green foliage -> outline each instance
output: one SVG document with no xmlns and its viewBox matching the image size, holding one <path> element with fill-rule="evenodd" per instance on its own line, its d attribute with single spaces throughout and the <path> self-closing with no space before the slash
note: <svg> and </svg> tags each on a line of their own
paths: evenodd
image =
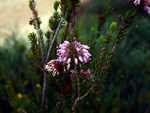
<svg viewBox="0 0 150 113">
<path fill-rule="evenodd" d="M 99 15 L 98 22 L 98 26 L 96 27 L 97 21 L 87 18 L 88 25 L 84 20 L 75 25 L 74 34 L 76 39 L 91 45 L 91 53 L 96 53 L 92 55 L 94 60 L 88 64 L 81 66 L 85 70 L 88 68 L 92 69 L 92 73 L 94 73 L 95 79 L 100 77 L 103 73 L 103 77 L 99 81 L 89 80 L 83 82 L 86 77 L 79 74 L 79 80 L 81 87 L 81 95 L 85 94 L 93 84 L 94 82 L 98 83 L 91 92 L 92 94 L 85 98 L 80 102 L 76 112 L 83 112 L 90 113 L 94 112 L 107 113 L 126 113 L 139 112 L 143 113 L 148 107 L 150 103 L 150 89 L 149 85 L 150 79 L 150 60 L 149 43 L 150 41 L 147 37 L 150 35 L 147 29 L 149 29 L 149 24 L 144 24 L 150 21 L 146 19 L 139 22 L 139 26 L 148 25 L 143 27 L 139 31 L 135 33 L 135 29 L 126 29 L 135 23 L 135 19 L 133 13 L 127 12 L 125 16 L 122 16 L 121 21 L 119 19 L 120 25 L 118 25 L 118 32 L 115 32 L 117 28 L 117 23 L 112 22 L 111 16 L 104 26 L 103 25 L 106 19 L 106 15 Z M 70 76 L 65 75 L 70 75 L 70 71 L 66 74 L 59 74 L 59 76 L 52 77 L 51 73 L 48 74 L 48 86 L 46 94 L 46 106 L 45 110 L 41 105 L 40 102 L 42 90 L 41 79 L 42 81 L 43 76 L 40 78 L 41 71 L 35 69 L 35 68 L 28 60 L 26 56 L 27 45 L 23 42 L 15 40 L 11 43 L 7 42 L 3 48 L 0 48 L 0 53 L 3 53 L 0 57 L 0 91 L 1 95 L 5 95 L 2 101 L 8 101 L 10 106 L 13 108 L 13 112 L 30 112 L 28 113 L 37 112 L 35 113 L 42 112 L 46 113 L 53 112 L 71 112 L 71 108 L 74 101 L 77 96 L 77 78 L 75 77 L 73 81 L 70 80 Z M 54 7 L 55 11 L 53 15 L 49 21 L 49 26 L 52 31 L 48 31 L 44 33 L 40 30 L 40 35 L 42 39 L 45 54 L 48 49 L 55 33 L 58 25 L 60 21 L 61 15 L 66 13 L 66 21 L 69 23 L 72 10 L 76 9 L 79 5 L 80 0 L 61 0 L 60 4 L 62 13 L 57 12 L 59 5 L 58 1 L 55 2 Z M 37 35 L 34 33 L 30 33 L 28 36 L 31 45 L 30 49 L 28 53 L 28 57 L 39 66 L 43 67 L 41 60 L 42 55 Z M 108 71 L 110 60 L 109 62 L 109 57 L 112 53 L 112 48 L 116 43 L 121 46 L 117 50 L 116 55 L 111 63 L 111 67 L 110 72 Z M 55 50 L 58 42 L 63 40 L 62 36 L 59 35 L 59 39 L 55 43 L 54 48 L 51 54 L 50 58 L 56 57 L 55 54 Z M 70 34 L 71 30 L 69 28 L 66 39 L 71 40 Z M 128 38 L 123 43 L 119 43 L 125 38 L 127 32 L 129 32 Z M 37 18 L 38 24 L 39 29 L 40 27 L 40 22 L 39 17 Z M 30 0 L 29 5 L 32 11 L 32 1 Z M 97 35 L 96 41 L 93 45 L 91 44 L 94 39 Z M 66 29 L 62 29 L 62 35 L 64 35 Z M 105 44 L 109 44 L 106 48 L 102 48 Z M 100 59 L 99 56 L 103 51 L 104 53 Z M 43 39 L 43 35 L 45 33 L 46 40 Z M 120 3 L 121 1 L 116 0 L 115 2 Z M 96 1 L 93 3 L 99 3 L 100 1 Z M 101 27 L 104 27 L 103 31 L 101 31 Z M 77 68 L 78 72 L 80 72 L 80 68 Z M 86 30 L 82 31 L 85 26 Z M 5 47 L 6 45 L 10 45 L 6 48 Z M 90 24 L 90 23 L 92 23 L 92 29 Z M 143 37 L 144 40 L 139 38 Z M 74 87 L 71 87 L 73 83 Z M 35 26 L 35 23 L 32 24 Z M 104 1 L 100 2 L 104 3 Z"/>
<path fill-rule="evenodd" d="M 6 91 L 8 95 L 8 100 L 13 108 L 17 108 L 13 110 L 15 111 L 13 112 L 26 112 L 35 113 L 33 112 L 39 113 L 44 112 L 42 111 L 44 110 L 39 107 L 41 105 L 37 106 L 39 102 L 35 101 L 37 102 L 34 101 L 34 103 L 29 99 L 30 98 L 25 95 L 19 94 L 21 93 L 15 94 L 15 93 L 11 86 L 7 85 L 6 86 Z M 36 102 L 36 106 L 35 104 Z"/>
<path fill-rule="evenodd" d="M 61 18 L 59 12 L 54 12 L 53 16 L 49 19 L 49 26 L 51 30 L 55 31 L 57 28 L 59 24 Z"/>
<path fill-rule="evenodd" d="M 86 7 L 83 7 L 86 12 L 91 13 L 99 13 L 103 12 L 106 6 L 111 6 L 113 9 L 114 10 L 113 15 L 115 16 L 116 15 L 117 16 L 119 14 L 124 14 L 127 10 L 132 9 L 133 5 L 133 4 L 126 3 L 128 2 L 125 0 L 120 1 L 122 0 L 114 0 L 116 1 L 108 0 L 100 0 L 102 1 L 96 0 L 91 0 L 91 3 L 86 5 Z"/>
<path fill-rule="evenodd" d="M 47 37 L 46 42 L 46 47 L 44 47 L 48 50 L 52 40 L 53 32 L 48 30 L 45 34 L 46 39 Z"/>
<path fill-rule="evenodd" d="M 39 16 L 37 19 L 38 28 L 40 29 L 40 25 L 42 22 L 41 23 L 41 18 Z M 34 29 L 36 29 L 36 26 L 34 22 L 33 26 L 34 24 Z"/>
<path fill-rule="evenodd" d="M 132 25 L 134 22 L 135 24 L 135 22 L 137 19 L 137 17 L 134 17 L 133 19 L 132 12 L 131 11 L 127 11 L 127 12 L 123 18 L 123 22 L 129 24 L 127 25 Z M 131 21 L 129 21 L 130 18 Z"/>
<path fill-rule="evenodd" d="M 110 32 L 112 33 L 116 30 L 117 26 L 117 23 L 116 22 L 112 22 L 109 28 Z"/>
<path fill-rule="evenodd" d="M 41 64 L 41 58 L 42 60 L 41 53 L 42 55 L 41 50 L 38 45 L 39 45 L 38 42 L 36 34 L 32 32 L 32 34 L 31 32 L 28 36 L 29 41 L 31 42 L 31 46 L 30 50 L 27 55 L 28 55 L 28 57 L 32 59 L 40 64 Z"/>
<path fill-rule="evenodd" d="M 25 105 L 21 103 L 20 104 L 15 102 L 18 101 L 17 94 L 23 94 L 31 92 L 31 94 L 35 96 L 39 95 L 39 94 L 38 90 L 33 86 L 40 82 L 40 72 L 37 72 L 36 67 L 34 67 L 27 57 L 26 55 L 27 53 L 27 45 L 26 41 L 18 39 L 15 33 L 8 37 L 7 37 L 4 43 L 3 47 L 0 47 L 0 54 L 1 52 L 0 61 L 0 98 L 1 96 L 0 103 L 0 112 L 17 112 L 17 109 L 21 107 L 20 105 Z"/>
<path fill-rule="evenodd" d="M 29 0 L 29 6 L 30 10 L 34 10 L 32 8 L 32 0 Z"/>
<path fill-rule="evenodd" d="M 71 6 L 75 8 L 78 8 L 80 5 L 80 0 L 69 0 Z"/>
<path fill-rule="evenodd" d="M 59 1 L 55 1 L 54 6 L 55 11 L 57 11 L 60 3 Z"/>
<path fill-rule="evenodd" d="M 36 29 L 36 22 L 37 22 L 37 25 L 39 25 L 37 26 L 40 29 L 40 24 L 42 23 L 40 17 L 38 17 L 38 11 L 32 9 L 35 8 L 35 3 L 34 3 L 34 7 L 33 7 L 33 1 L 32 0 L 29 0 L 29 7 L 32 12 L 35 15 L 33 19 L 31 18 L 31 19 L 29 23 L 30 23 L 30 25 L 33 25 L 35 30 Z M 35 21 L 37 21 L 35 22 Z"/>
<path fill-rule="evenodd" d="M 150 88 L 148 84 L 150 79 L 149 72 L 149 68 L 147 67 L 149 63 L 149 56 L 150 56 L 148 43 L 150 42 L 149 38 L 147 38 L 150 34 L 150 33 L 146 30 L 150 28 L 149 24 L 150 22 L 149 20 L 142 17 L 137 21 L 137 25 L 140 26 L 138 29 L 133 26 L 133 28 L 131 29 L 127 30 L 123 36 L 127 36 L 127 39 L 121 44 L 120 45 L 111 64 L 111 69 L 110 69 L 107 77 L 105 76 L 106 81 L 102 83 L 103 85 L 100 89 L 100 91 L 87 97 L 89 100 L 89 102 L 85 101 L 81 102 L 77 111 L 78 112 L 86 112 L 88 113 L 89 111 L 95 113 L 95 112 L 106 113 L 125 113 L 140 112 L 140 113 L 144 112 L 148 110 L 149 102 L 147 101 L 149 97 L 149 93 Z M 99 46 L 103 45 L 105 41 L 103 42 L 108 37 L 105 37 L 104 33 L 109 32 L 108 29 L 111 22 L 111 21 L 108 20 L 105 26 L 104 25 L 105 32 L 101 32 L 101 35 L 95 46 L 96 53 L 98 50 L 99 52 Z M 82 31 L 82 36 L 83 34 L 84 38 L 88 35 L 86 31 Z M 94 22 L 93 25 L 96 23 L 95 20 L 91 20 L 90 21 L 91 17 L 87 17 L 89 18 L 88 23 L 90 23 L 89 21 Z M 135 17 L 131 23 L 127 25 L 133 25 L 136 19 Z M 89 30 L 88 24 L 84 24 Z M 132 15 L 128 13 L 127 13 L 128 17 Z M 124 22 L 128 22 L 127 18 Z M 129 35 L 125 34 L 128 31 Z M 92 66 L 95 65 L 94 62 Z M 94 32 L 93 27 L 92 30 Z M 94 103 L 94 106 L 93 104 L 89 103 Z"/>
<path fill-rule="evenodd" d="M 77 9 L 80 5 L 80 0 L 61 0 L 61 9 L 62 13 L 66 13 L 64 14 L 71 12 L 69 11 L 73 8 Z"/>
</svg>

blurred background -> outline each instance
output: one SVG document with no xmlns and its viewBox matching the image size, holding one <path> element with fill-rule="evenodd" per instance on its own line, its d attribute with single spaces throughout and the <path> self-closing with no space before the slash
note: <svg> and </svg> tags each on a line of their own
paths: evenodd
<svg viewBox="0 0 150 113">
<path fill-rule="evenodd" d="M 23 37 L 24 39 L 28 39 L 26 38 L 25 38 L 28 34 L 29 33 L 34 30 L 32 26 L 29 26 L 29 21 L 31 16 L 32 18 L 32 13 L 30 9 L 29 8 L 28 0 L 13 0 L 13 3 L 12 0 L 0 0 L 0 15 L 1 13 L 0 22 L 0 45 L 2 45 L 4 41 L 5 37 L 12 35 L 14 32 L 18 34 L 16 35 Z M 55 0 L 36 0 L 37 4 L 36 8 L 38 11 L 42 21 L 41 28 L 44 30 L 46 30 L 49 17 L 51 16 L 54 11 L 53 9 L 53 5 Z"/>
<path fill-rule="evenodd" d="M 89 113 L 150 113 L 150 31 L 149 33 L 150 25 L 150 16 L 144 11 L 138 14 L 139 17 L 137 21 L 138 29 L 133 25 L 130 29 L 126 38 L 121 44 L 117 50 L 114 59 L 111 63 L 111 66 L 103 86 L 101 88 L 98 92 L 89 96 L 84 100 L 80 102 L 80 107 L 77 108 L 77 112 L 82 113 L 82 112 Z M 13 0 L 13 2 L 10 0 L 0 0 L 0 63 L 0 113 L 6 113 L 15 112 L 13 105 L 10 104 L 5 91 L 5 84 L 8 84 L 12 86 L 14 91 L 19 95 L 29 93 L 33 90 L 33 95 L 37 96 L 36 95 L 39 90 L 36 85 L 42 82 L 41 75 L 39 71 L 33 64 L 27 56 L 27 53 L 30 46 L 27 37 L 28 33 L 34 31 L 33 27 L 29 25 L 29 20 L 31 16 L 32 18 L 32 13 L 29 9 L 28 4 L 28 0 Z M 113 20 L 114 21 L 118 22 L 118 15 L 122 15 L 128 10 L 133 10 L 133 5 L 125 0 L 82 0 L 82 3 L 78 11 L 77 20 L 79 27 L 83 43 L 85 42 L 87 38 L 91 35 L 89 31 L 97 28 L 98 15 L 102 13 L 106 6 L 112 6 L 113 10 L 110 14 L 100 34 L 101 34 L 97 41 L 95 48 L 95 56 L 97 50 L 101 45 L 100 41 L 104 39 L 109 30 L 109 26 Z M 42 22 L 41 27 L 44 31 L 48 29 L 48 20 L 53 12 L 53 4 L 55 0 L 36 0 L 37 4 L 37 9 L 41 18 Z"/>
</svg>

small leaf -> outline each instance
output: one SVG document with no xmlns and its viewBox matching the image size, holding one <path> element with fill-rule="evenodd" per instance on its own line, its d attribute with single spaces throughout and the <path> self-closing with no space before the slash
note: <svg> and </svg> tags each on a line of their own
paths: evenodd
<svg viewBox="0 0 150 113">
<path fill-rule="evenodd" d="M 54 6 L 55 11 L 57 11 L 60 3 L 59 1 L 55 1 Z"/>
</svg>

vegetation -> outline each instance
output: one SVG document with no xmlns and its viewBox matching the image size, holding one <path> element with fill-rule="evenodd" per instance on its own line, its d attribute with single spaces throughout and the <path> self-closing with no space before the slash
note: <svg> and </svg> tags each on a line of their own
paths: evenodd
<svg viewBox="0 0 150 113">
<path fill-rule="evenodd" d="M 115 6 L 118 2 L 124 4 L 123 8 L 127 6 L 122 1 L 108 2 L 107 4 L 112 4 L 114 10 L 110 7 L 106 7 L 102 14 L 102 10 L 106 1 L 101 2 L 102 7 L 97 7 L 93 5 L 87 6 L 88 12 L 84 9 L 83 15 L 86 15 L 86 19 L 82 16 L 75 21 L 76 10 L 79 6 L 79 1 L 74 2 L 72 1 L 63 0 L 60 2 L 56 1 L 54 5 L 55 11 L 48 24 L 50 28 L 45 34 L 40 28 L 41 21 L 34 6 L 34 0 L 30 0 L 29 3 L 30 8 L 33 13 L 33 19 L 29 22 L 37 30 L 37 34 L 31 32 L 28 36 L 31 45 L 29 50 L 25 41 L 16 40 L 16 35 L 14 34 L 6 40 L 4 46 L 0 48 L 0 94 L 1 97 L 0 102 L 0 112 L 6 113 L 11 112 L 52 112 L 83 112 L 118 113 L 131 113 L 135 112 L 146 113 L 150 112 L 149 105 L 150 107 L 150 89 L 149 84 L 150 78 L 149 74 L 150 70 L 149 41 L 148 37 L 150 34 L 148 31 L 150 21 L 146 18 L 142 18 L 146 15 L 138 13 L 139 19 L 134 15 L 139 11 L 140 7 L 135 7 L 134 11 L 129 11 L 123 16 L 121 16 L 126 10 L 115 11 Z M 85 66 L 79 58 L 77 63 L 72 61 L 70 68 L 67 70 L 68 64 L 60 64 L 60 65 L 68 71 L 58 71 L 60 72 L 53 77 L 53 71 L 49 72 L 45 69 L 45 65 L 51 65 L 47 63 L 53 59 L 57 59 L 56 52 L 57 54 L 57 46 L 66 40 L 73 44 L 74 38 L 78 41 L 84 43 L 90 47 L 89 51 L 92 56 L 92 60 L 89 60 Z M 88 74 L 82 74 L 81 69 L 85 73 L 88 68 L 92 71 L 87 71 Z M 92 4 L 100 4 L 99 0 L 95 0 Z M 93 78 L 87 79 L 92 75 L 95 77 Z M 82 69 L 78 64 L 80 63 L 82 64 Z M 72 73 L 73 79 L 69 78 Z M 96 14 L 98 10 L 100 14 Z M 131 5 L 129 9 L 132 9 Z M 58 33 L 59 29 L 61 33 Z M 74 56 L 70 57 L 74 59 Z M 81 47 L 84 46 L 82 43 Z M 60 8 L 60 13 L 58 10 Z M 95 11 L 95 13 L 91 12 Z"/>
</svg>

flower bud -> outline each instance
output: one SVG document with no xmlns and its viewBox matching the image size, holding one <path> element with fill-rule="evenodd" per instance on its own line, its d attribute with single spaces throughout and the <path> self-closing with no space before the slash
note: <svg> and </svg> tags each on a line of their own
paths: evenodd
<svg viewBox="0 0 150 113">
<path fill-rule="evenodd" d="M 116 22 L 112 22 L 109 28 L 111 33 L 112 33 L 116 30 L 117 24 Z"/>
</svg>

